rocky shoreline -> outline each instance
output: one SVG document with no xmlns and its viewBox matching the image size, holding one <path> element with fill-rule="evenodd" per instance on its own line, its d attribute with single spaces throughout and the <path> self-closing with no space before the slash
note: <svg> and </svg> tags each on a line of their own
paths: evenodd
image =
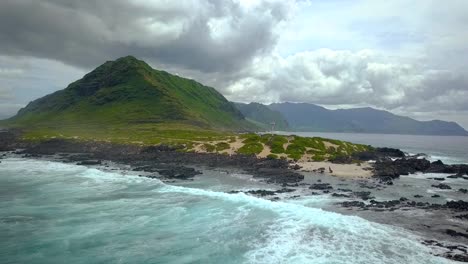
<svg viewBox="0 0 468 264">
<path fill-rule="evenodd" d="M 457 219 L 456 223 L 443 222 L 448 226 L 435 230 L 442 241 L 427 238 L 422 243 L 434 249 L 434 254 L 458 261 L 468 262 L 468 202 L 462 200 L 433 203 L 402 197 L 390 200 L 376 200 L 372 190 L 380 190 L 391 187 L 400 176 L 417 173 L 446 173 L 446 177 L 433 178 L 441 183 L 432 185 L 436 188 L 451 190 L 451 185 L 442 182 L 446 179 L 461 179 L 468 180 L 468 164 L 448 165 L 438 161 L 432 162 L 420 157 L 409 157 L 399 150 L 387 148 L 381 148 L 371 152 L 356 153 L 352 157 L 334 160 L 335 163 L 345 163 L 358 161 L 373 161 L 373 178 L 359 183 L 361 190 L 350 189 L 343 185 L 319 181 L 307 182 L 303 173 L 298 172 L 287 160 L 260 158 L 254 156 L 238 155 L 223 155 L 208 153 L 193 153 L 181 152 L 175 147 L 161 145 L 157 146 L 144 147 L 133 145 L 121 145 L 102 142 L 83 142 L 59 139 L 53 139 L 41 142 L 27 142 L 19 140 L 19 132 L 9 130 L 0 131 L 0 151 L 8 151 L 24 157 L 34 158 L 52 156 L 59 157 L 61 161 L 90 166 L 97 165 L 104 165 L 106 160 L 131 166 L 134 171 L 146 172 L 141 176 L 166 180 L 190 180 L 202 172 L 192 167 L 231 168 L 240 170 L 266 182 L 282 186 L 276 190 L 249 190 L 246 194 L 279 200 L 278 194 L 290 194 L 292 199 L 300 197 L 295 192 L 300 189 L 309 195 L 321 195 L 326 194 L 336 198 L 347 199 L 336 204 L 345 210 L 357 213 L 361 212 L 386 213 L 413 210 L 421 210 L 445 215 L 452 219 Z M 466 193 L 466 189 L 459 189 L 459 193 Z M 415 194 L 413 198 L 421 198 L 421 194 Z M 444 242 L 445 238 L 450 238 L 450 243 Z M 425 221 L 426 225 L 431 225 L 431 221 Z M 240 192 L 233 189 L 233 193 Z"/>
</svg>

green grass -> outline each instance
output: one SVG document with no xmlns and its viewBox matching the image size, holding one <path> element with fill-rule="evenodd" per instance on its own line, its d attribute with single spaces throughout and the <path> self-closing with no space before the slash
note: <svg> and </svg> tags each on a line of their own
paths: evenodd
<svg viewBox="0 0 468 264">
<path fill-rule="evenodd" d="M 267 145 L 270 147 L 272 153 L 278 153 L 276 154 L 284 153 L 285 151 L 284 147 L 283 147 L 288 141 L 286 137 L 277 135 L 272 135 L 274 136 L 268 136 L 264 138 L 268 138 L 267 139 L 265 143 Z"/>
<path fill-rule="evenodd" d="M 201 84 L 195 81 L 153 69 L 147 64 L 132 57 L 125 57 L 117 60 L 105 63 L 86 75 L 81 79 L 72 83 L 66 88 L 36 100 L 31 103 L 8 122 L 12 125 L 18 127 L 40 126 L 44 128 L 51 126 L 105 125 L 109 127 L 132 126 L 142 124 L 153 124 L 180 123 L 198 127 L 207 130 L 212 129 L 230 131 L 254 130 L 256 126 L 245 120 L 241 113 L 225 98 L 213 88 Z"/>
<path fill-rule="evenodd" d="M 258 154 L 263 151 L 263 146 L 261 143 L 255 142 L 250 142 L 252 143 L 248 143 L 241 147 L 237 150 L 237 153 L 247 155 Z"/>
<path fill-rule="evenodd" d="M 270 154 L 266 156 L 268 157 L 266 158 L 271 159 L 278 159 L 279 156 L 275 154 Z"/>
<path fill-rule="evenodd" d="M 202 150 L 203 149 L 208 152 L 214 152 L 216 150 L 216 146 L 208 143 L 204 143 L 202 146 Z"/>
<path fill-rule="evenodd" d="M 204 129 L 189 124 L 173 123 L 166 123 L 162 124 L 134 124 L 130 125 L 116 124 L 112 126 L 106 126 L 90 124 L 53 126 L 44 127 L 40 126 L 29 126 L 22 137 L 26 140 L 33 141 L 41 141 L 53 138 L 59 138 L 83 141 L 103 141 L 121 144 L 132 144 L 146 146 L 159 144 L 185 146 L 179 151 L 193 151 L 195 145 L 198 145 L 207 152 L 221 152 L 230 148 L 230 143 L 235 142 L 237 134 L 245 144 L 236 151 L 240 154 L 250 155 L 262 153 L 265 145 L 270 147 L 272 153 L 267 158 L 277 158 L 286 156 L 290 159 L 298 160 L 305 156 L 315 161 L 321 161 L 333 159 L 342 156 L 348 156 L 356 152 L 370 150 L 372 147 L 336 140 L 316 137 L 308 138 L 296 136 L 244 134 Z M 286 143 L 287 147 L 283 148 Z"/>
<path fill-rule="evenodd" d="M 220 142 L 216 144 L 216 151 L 222 151 L 230 148 L 230 144 L 229 144 L 225 142 Z"/>
<path fill-rule="evenodd" d="M 186 144 L 188 148 L 195 142 L 199 142 L 219 140 L 226 140 L 233 135 L 232 133 L 209 130 L 204 130 L 197 127 L 186 125 L 165 123 L 167 124 L 142 124 L 129 126 L 119 125 L 108 127 L 93 125 L 89 125 L 52 127 L 29 127 L 25 132 L 23 136 L 24 140 L 39 141 L 54 138 L 72 139 L 86 141 L 105 141 L 114 143 L 125 144 L 151 145 L 162 144 Z"/>
<path fill-rule="evenodd" d="M 240 152 L 253 153 L 261 153 L 260 147 L 262 143 L 270 147 L 272 154 L 286 154 L 288 158 L 295 160 L 299 160 L 306 154 L 311 156 L 312 160 L 317 161 L 324 161 L 341 155 L 346 156 L 356 152 L 370 150 L 369 146 L 359 144 L 355 144 L 343 141 L 318 137 L 307 137 L 293 136 L 275 135 L 267 134 L 261 135 L 250 133 L 241 135 L 243 142 L 248 146 Z M 288 137 L 293 138 L 288 141 Z M 283 147 L 287 144 L 286 149 Z M 255 151 L 250 150 L 255 148 Z"/>
</svg>

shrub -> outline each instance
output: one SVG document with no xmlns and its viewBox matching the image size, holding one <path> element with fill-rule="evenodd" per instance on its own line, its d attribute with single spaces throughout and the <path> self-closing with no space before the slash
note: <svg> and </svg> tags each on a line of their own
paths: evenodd
<svg viewBox="0 0 468 264">
<path fill-rule="evenodd" d="M 322 155 L 316 154 L 311 158 L 315 161 L 324 161 L 325 159 L 326 158 Z"/>
<path fill-rule="evenodd" d="M 206 143 L 205 142 L 202 146 L 202 150 L 203 149 L 208 152 L 212 152 L 215 151 L 216 147 L 214 145 Z"/>
<path fill-rule="evenodd" d="M 254 143 L 248 143 L 243 146 L 237 150 L 237 153 L 241 154 L 250 155 L 254 154 L 258 154 L 263 150 L 263 146 L 262 144 L 257 142 L 252 142 Z"/>
<path fill-rule="evenodd" d="M 260 141 L 261 137 L 259 135 L 255 134 L 244 134 L 246 135 L 242 135 L 241 138 L 245 139 L 242 142 L 246 144 L 251 143 L 258 143 Z"/>
<path fill-rule="evenodd" d="M 288 145 L 287 150 L 286 148 L 286 153 L 289 154 L 298 154 L 302 156 L 305 152 L 306 151 L 306 147 L 302 145 L 299 145 L 295 143 Z"/>
<path fill-rule="evenodd" d="M 225 142 L 219 142 L 221 143 L 217 143 L 216 146 L 216 151 L 222 151 L 230 148 L 230 144 L 229 144 Z"/>
<path fill-rule="evenodd" d="M 278 155 L 274 154 L 270 154 L 266 156 L 268 157 L 266 158 L 271 159 L 278 159 Z"/>
<path fill-rule="evenodd" d="M 289 154 L 288 157 L 296 161 L 300 159 L 302 156 L 302 154 L 295 153 L 293 154 Z"/>
<path fill-rule="evenodd" d="M 273 135 L 275 136 L 270 136 L 268 141 L 265 144 L 269 146 L 271 148 L 271 152 L 280 154 L 281 153 L 285 153 L 285 149 L 284 149 L 283 145 L 288 142 L 288 141 L 285 136 Z"/>
</svg>

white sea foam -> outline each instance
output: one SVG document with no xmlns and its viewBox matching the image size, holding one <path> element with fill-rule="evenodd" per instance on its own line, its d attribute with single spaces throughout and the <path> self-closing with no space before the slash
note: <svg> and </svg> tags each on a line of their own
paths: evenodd
<svg viewBox="0 0 468 264">
<path fill-rule="evenodd" d="M 274 202 L 246 195 L 242 193 L 231 194 L 174 186 L 166 185 L 157 192 L 169 193 L 176 192 L 222 200 L 228 203 L 246 204 L 251 207 L 275 212 L 278 216 L 265 234 L 263 239 L 251 250 L 245 254 L 249 263 L 452 263 L 449 261 L 430 255 L 429 249 L 420 244 L 417 237 L 400 229 L 373 223 L 358 217 L 342 215 L 296 204 L 281 202 Z"/>
<path fill-rule="evenodd" d="M 240 193 L 232 194 L 201 189 L 167 185 L 157 180 L 138 177 L 132 174 L 126 175 L 122 172 L 105 172 L 81 166 L 52 162 L 29 160 L 3 160 L 1 170 L 22 171 L 31 175 L 46 175 L 51 178 L 55 171 L 58 179 L 67 180 L 66 175 L 73 175 L 85 180 L 80 183 L 95 188 L 110 188 L 140 183 L 158 187 L 150 190 L 156 195 L 161 194 L 168 199 L 167 203 L 174 203 L 173 209 L 160 217 L 187 217 L 186 206 L 175 206 L 182 201 L 187 201 L 197 196 L 196 202 L 211 203 L 216 200 L 218 205 L 236 212 L 233 218 L 225 223 L 240 223 L 250 216 L 266 217 L 260 211 L 270 212 L 271 218 L 267 219 L 268 226 L 263 227 L 258 238 L 254 238 L 250 241 L 248 250 L 243 253 L 245 263 L 337 263 L 452 263 L 451 261 L 430 255 L 429 249 L 418 243 L 419 238 L 401 229 L 374 223 L 355 216 L 347 216 L 306 206 L 309 203 L 313 203 L 313 197 L 304 202 L 274 202 Z M 153 221 L 151 217 L 144 215 L 138 215 L 131 224 L 143 227 Z M 93 235 L 106 227 L 104 221 L 103 226 L 96 225 L 94 229 L 90 229 L 83 237 Z M 210 222 L 210 215 L 206 212 L 199 212 L 205 214 L 200 220 L 207 225 L 214 225 Z M 221 213 L 210 207 L 213 215 Z M 178 201 L 169 200 L 174 196 Z M 214 241 L 218 238 L 209 237 Z"/>
</svg>

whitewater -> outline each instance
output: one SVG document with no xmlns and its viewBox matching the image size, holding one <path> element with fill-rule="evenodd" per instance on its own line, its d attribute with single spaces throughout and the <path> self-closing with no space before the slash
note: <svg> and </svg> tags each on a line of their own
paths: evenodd
<svg viewBox="0 0 468 264">
<path fill-rule="evenodd" d="M 451 263 L 451 261 L 432 255 L 429 248 L 421 245 L 420 238 L 400 228 L 374 223 L 356 216 L 347 216 L 285 200 L 275 202 L 246 195 L 242 193 L 230 194 L 208 185 L 180 186 L 166 184 L 158 180 L 138 177 L 137 173 L 122 170 L 106 171 L 81 166 L 50 161 L 19 158 L 6 158 L 0 164 L 0 254 L 2 263 L 231 263 Z M 231 177 L 228 173 L 219 177 Z"/>
</svg>

